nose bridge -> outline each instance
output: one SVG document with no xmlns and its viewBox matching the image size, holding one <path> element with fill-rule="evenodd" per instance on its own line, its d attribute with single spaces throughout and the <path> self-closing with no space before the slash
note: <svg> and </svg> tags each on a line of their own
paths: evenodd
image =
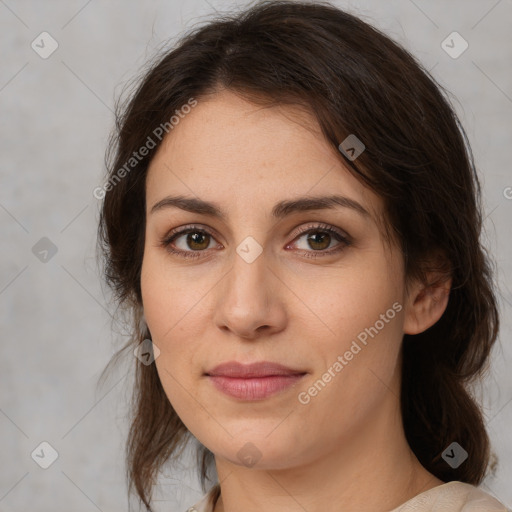
<svg viewBox="0 0 512 512">
<path fill-rule="evenodd" d="M 236 247 L 236 252 L 233 256 L 233 265 L 226 278 L 217 298 L 215 321 L 219 328 L 228 329 L 239 337 L 250 338 L 257 335 L 257 330 L 261 327 L 271 328 L 275 329 L 284 320 L 284 315 L 275 293 L 270 288 L 272 279 L 264 249 L 254 240 L 245 239 Z"/>
<path fill-rule="evenodd" d="M 238 245 L 234 256 L 232 269 L 228 277 L 227 282 L 226 299 L 230 301 L 232 306 L 237 308 L 244 309 L 251 305 L 253 309 L 267 303 L 268 286 L 268 280 L 266 274 L 269 272 L 265 255 L 262 246 L 253 239 L 249 240 L 246 239 Z"/>
</svg>

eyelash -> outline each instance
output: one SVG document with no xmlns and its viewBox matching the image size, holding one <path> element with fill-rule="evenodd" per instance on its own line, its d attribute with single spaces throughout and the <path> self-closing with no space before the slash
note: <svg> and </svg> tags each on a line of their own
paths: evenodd
<svg viewBox="0 0 512 512">
<path fill-rule="evenodd" d="M 327 233 L 334 236 L 340 243 L 333 249 L 317 251 L 302 251 L 303 256 L 314 259 L 320 257 L 328 256 L 340 252 L 352 244 L 347 236 L 330 225 L 324 224 L 316 224 L 299 228 L 299 230 L 294 239 L 299 238 L 303 235 L 316 232 Z M 201 253 L 206 252 L 206 250 L 189 251 L 185 251 L 174 249 L 171 245 L 175 240 L 181 236 L 191 233 L 199 233 L 213 237 L 213 235 L 208 231 L 195 225 L 186 226 L 179 231 L 172 231 L 168 234 L 160 241 L 160 245 L 166 249 L 169 253 L 174 254 L 187 259 L 196 259 L 201 257 Z"/>
</svg>

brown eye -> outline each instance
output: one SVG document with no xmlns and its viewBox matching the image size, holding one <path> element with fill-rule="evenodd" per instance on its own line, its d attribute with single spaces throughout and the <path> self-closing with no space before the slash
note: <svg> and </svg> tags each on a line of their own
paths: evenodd
<svg viewBox="0 0 512 512">
<path fill-rule="evenodd" d="M 317 250 L 324 250 L 328 248 L 330 244 L 331 239 L 331 235 L 329 233 L 321 232 L 314 232 L 314 234 L 308 234 L 307 241 L 311 248 Z"/>
<path fill-rule="evenodd" d="M 190 248 L 194 250 L 199 250 L 208 248 L 210 240 L 209 235 L 203 232 L 189 232 L 186 238 L 186 245 Z"/>
<path fill-rule="evenodd" d="M 335 228 L 328 225 L 312 225 L 299 229 L 299 235 L 295 237 L 295 242 L 287 245 L 287 248 L 295 245 L 299 245 L 298 249 L 306 258 L 314 258 L 336 254 L 352 244 L 349 237 Z M 170 253 L 180 257 L 193 259 L 201 257 L 211 247 L 211 243 L 215 241 L 212 234 L 205 230 L 194 226 L 188 226 L 181 230 L 172 232 L 161 241 L 161 245 Z M 303 242 L 298 242 L 302 239 L 306 240 Z"/>
<path fill-rule="evenodd" d="M 297 247 L 306 258 L 314 258 L 336 254 L 352 244 L 349 237 L 340 231 L 328 225 L 314 225 L 301 228 L 300 235 L 295 238 L 295 242 L 292 245 Z M 331 244 L 334 242 L 339 242 L 333 246 Z M 305 241 L 300 242 L 301 238 Z"/>
<path fill-rule="evenodd" d="M 161 241 L 161 245 L 169 252 L 186 258 L 195 258 L 200 257 L 202 252 L 206 252 L 210 245 L 214 240 L 211 234 L 204 230 L 193 226 L 176 232 L 172 232 Z"/>
</svg>

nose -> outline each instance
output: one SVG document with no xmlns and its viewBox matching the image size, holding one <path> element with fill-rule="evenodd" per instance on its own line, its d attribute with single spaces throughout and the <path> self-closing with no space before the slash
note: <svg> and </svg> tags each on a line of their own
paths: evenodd
<svg viewBox="0 0 512 512">
<path fill-rule="evenodd" d="M 232 267 L 216 289 L 214 321 L 217 327 L 222 330 L 231 332 L 235 337 L 254 340 L 263 337 L 267 337 L 271 334 L 279 332 L 285 328 L 287 317 L 286 309 L 283 302 L 282 283 L 267 263 L 264 251 L 253 261 L 248 262 L 236 252 L 233 257 L 234 262 Z"/>
</svg>

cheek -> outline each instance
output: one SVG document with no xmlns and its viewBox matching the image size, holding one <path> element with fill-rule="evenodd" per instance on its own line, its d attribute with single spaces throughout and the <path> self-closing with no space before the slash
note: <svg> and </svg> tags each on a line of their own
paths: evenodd
<svg viewBox="0 0 512 512">
<path fill-rule="evenodd" d="M 174 382 L 170 375 L 175 375 L 177 368 L 173 363 L 177 361 L 183 361 L 185 354 L 180 352 L 180 347 L 185 348 L 187 344 L 174 342 L 179 337 L 180 324 L 179 319 L 184 316 L 178 298 L 178 291 L 167 278 L 163 268 L 155 263 L 155 258 L 150 255 L 145 256 L 141 271 L 141 288 L 144 316 L 150 332 L 152 341 L 158 348 L 160 353 L 155 362 L 161 381 L 170 400 Z"/>
<path fill-rule="evenodd" d="M 143 263 L 141 274 L 141 286 L 144 314 L 153 342 L 158 348 L 160 352 L 154 362 L 163 388 L 168 400 L 178 415 L 188 426 L 192 420 L 188 416 L 191 397 L 194 393 L 193 378 L 194 356 L 198 349 L 193 345 L 199 337 L 190 335 L 186 330 L 191 324 L 189 315 L 193 314 L 187 301 L 189 294 L 184 294 L 180 283 L 173 282 L 166 274 L 161 266 L 152 264 L 152 260 L 149 256 Z"/>
<path fill-rule="evenodd" d="M 393 276 L 389 268 L 384 268 L 376 263 L 365 268 L 353 269 L 334 281 L 324 282 L 325 286 L 309 295 L 308 302 L 312 305 L 311 309 L 318 312 L 318 317 L 328 326 L 334 336 L 345 340 L 354 338 L 360 333 L 372 327 L 377 322 L 377 331 L 390 332 L 392 324 L 396 326 L 396 320 L 400 315 L 402 296 L 399 284 L 399 276 Z"/>
<path fill-rule="evenodd" d="M 175 302 L 172 290 L 169 290 L 163 279 L 157 279 L 154 274 L 145 274 L 141 279 L 141 289 L 144 315 L 154 342 L 161 341 L 164 333 L 172 328 L 172 320 L 171 316 L 172 308 L 168 306 Z"/>
<path fill-rule="evenodd" d="M 155 362 L 163 383 L 166 392 L 173 393 L 178 382 L 189 382 L 192 377 L 202 369 L 197 360 L 201 341 L 204 337 L 199 330 L 204 328 L 205 303 L 204 298 L 205 292 L 199 281 L 191 280 L 182 273 L 170 268 L 161 261 L 161 256 L 149 253 L 144 260 L 141 271 L 141 288 L 144 314 L 153 342 L 160 350 L 160 354 Z"/>
<path fill-rule="evenodd" d="M 367 267 L 371 270 L 348 272 L 339 285 L 329 287 L 324 295 L 313 294 L 312 297 L 316 302 L 312 309 L 316 308 L 323 323 L 329 327 L 328 336 L 318 340 L 315 350 L 319 354 L 323 364 L 317 370 L 316 378 L 322 380 L 318 384 L 318 389 L 323 389 L 322 382 L 329 381 L 328 386 L 333 394 L 328 398 L 334 400 L 341 397 L 348 403 L 361 405 L 372 400 L 372 396 L 379 395 L 379 389 L 390 385 L 395 377 L 402 337 L 403 317 L 404 310 L 400 288 L 400 276 L 393 275 L 390 269 L 377 263 Z M 327 374 L 330 368 L 331 374 Z"/>
<path fill-rule="evenodd" d="M 145 252 L 141 270 L 141 290 L 144 314 L 154 342 L 162 342 L 172 338 L 173 333 L 180 327 L 180 323 L 186 314 L 190 297 L 193 292 L 190 287 L 185 288 L 183 283 L 177 276 L 176 272 L 170 273 L 168 266 L 162 260 L 163 258 L 151 249 Z"/>
</svg>

